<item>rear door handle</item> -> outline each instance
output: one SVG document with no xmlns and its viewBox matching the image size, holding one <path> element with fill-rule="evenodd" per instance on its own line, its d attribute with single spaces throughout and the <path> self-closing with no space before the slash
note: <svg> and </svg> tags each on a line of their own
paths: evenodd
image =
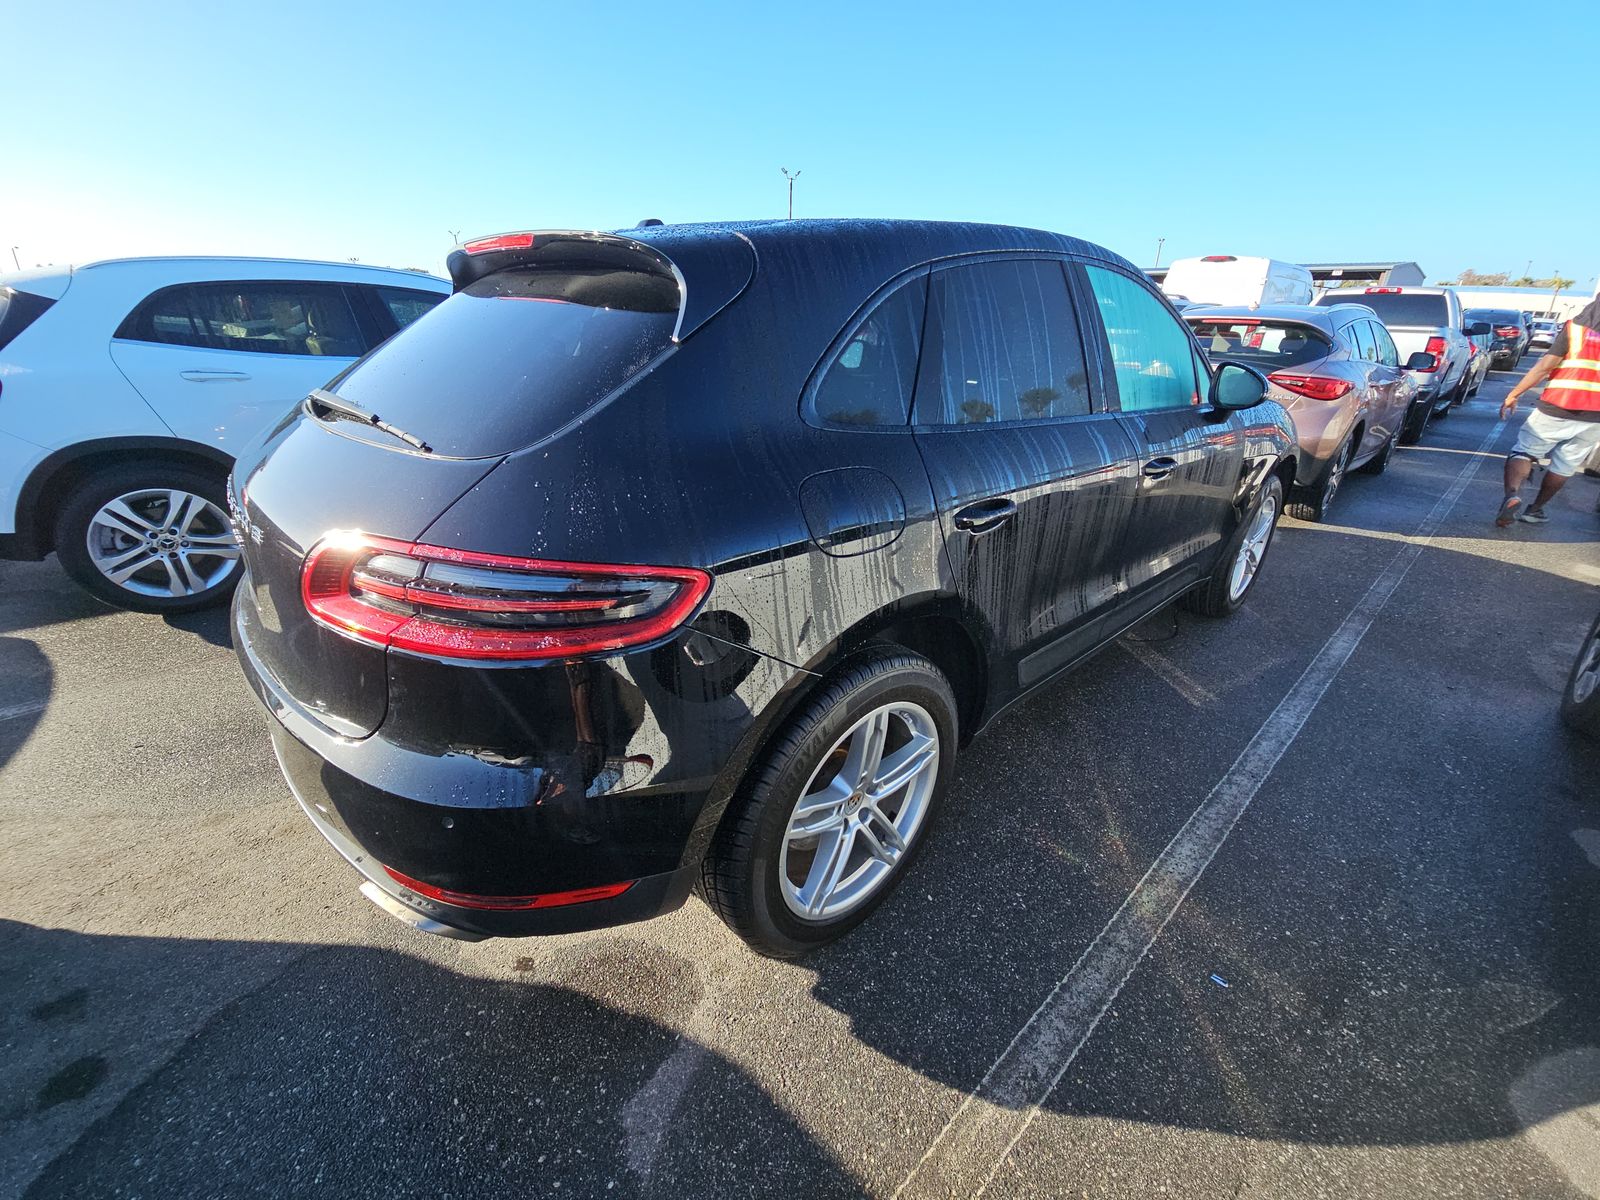
<svg viewBox="0 0 1600 1200">
<path fill-rule="evenodd" d="M 999 527 L 1016 515 L 1017 507 L 1013 501 L 1003 498 L 991 498 L 968 506 L 958 511 L 952 520 L 956 528 L 974 533 L 982 533 Z"/>
<path fill-rule="evenodd" d="M 247 381 L 251 378 L 249 374 L 236 371 L 212 370 L 197 369 L 180 371 L 180 377 L 185 380 L 199 383 L 214 382 L 238 382 Z"/>
<path fill-rule="evenodd" d="M 1146 462 L 1141 470 L 1144 477 L 1153 480 L 1159 480 L 1164 478 L 1177 468 L 1178 464 L 1176 459 L 1169 457 L 1159 457 Z"/>
</svg>

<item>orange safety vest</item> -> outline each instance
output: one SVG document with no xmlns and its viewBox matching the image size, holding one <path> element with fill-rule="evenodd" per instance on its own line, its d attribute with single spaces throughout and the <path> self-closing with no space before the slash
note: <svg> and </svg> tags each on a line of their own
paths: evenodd
<svg viewBox="0 0 1600 1200">
<path fill-rule="evenodd" d="M 1575 320 L 1567 325 L 1568 353 L 1549 378 L 1540 398 L 1543 403 L 1571 411 L 1600 412 L 1600 331 L 1585 328 Z"/>
</svg>

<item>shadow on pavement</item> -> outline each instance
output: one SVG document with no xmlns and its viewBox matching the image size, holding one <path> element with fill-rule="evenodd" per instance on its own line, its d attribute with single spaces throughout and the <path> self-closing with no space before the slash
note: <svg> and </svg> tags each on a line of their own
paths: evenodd
<svg viewBox="0 0 1600 1200">
<path fill-rule="evenodd" d="M 803 1170 L 806 1196 L 858 1195 L 856 1182 L 743 1071 L 636 1010 L 671 1013 L 694 1007 L 700 985 L 692 966 L 663 951 L 584 958 L 585 978 L 568 987 L 485 980 L 379 948 L 90 936 L 0 920 L 0 1010 L 10 1055 L 0 1087 L 0 1192 L 38 1174 L 25 1194 L 34 1198 L 124 1195 L 483 1196 L 756 1195 Z M 677 1109 L 693 1099 L 697 1120 L 676 1121 Z M 95 1104 L 98 1117 L 84 1130 L 83 1109 Z M 29 1142 L 51 1160 L 28 1162 Z"/>
<path fill-rule="evenodd" d="M 0 636 L 0 679 L 5 685 L 0 691 L 0 768 L 5 765 L 33 732 L 49 703 L 53 690 L 53 670 L 48 659 L 33 641 L 23 637 Z"/>
</svg>

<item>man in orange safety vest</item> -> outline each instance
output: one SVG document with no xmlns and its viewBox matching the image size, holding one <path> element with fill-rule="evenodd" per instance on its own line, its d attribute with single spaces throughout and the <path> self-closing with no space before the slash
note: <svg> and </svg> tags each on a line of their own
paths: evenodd
<svg viewBox="0 0 1600 1200">
<path fill-rule="evenodd" d="M 1550 519 L 1544 508 L 1600 444 L 1600 298 L 1586 306 L 1557 336 L 1550 349 L 1509 393 L 1501 408 L 1501 418 L 1510 418 L 1523 394 L 1543 382 L 1547 385 L 1524 423 L 1504 469 L 1504 498 L 1495 523 L 1504 528 L 1517 520 L 1540 524 Z M 1525 505 L 1519 494 L 1536 461 L 1547 458 L 1550 464 L 1532 505 Z"/>
</svg>

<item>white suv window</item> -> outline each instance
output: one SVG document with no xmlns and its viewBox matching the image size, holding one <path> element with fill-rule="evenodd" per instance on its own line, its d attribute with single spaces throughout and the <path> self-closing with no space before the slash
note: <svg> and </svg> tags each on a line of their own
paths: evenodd
<svg viewBox="0 0 1600 1200">
<path fill-rule="evenodd" d="M 240 282 L 181 285 L 160 290 L 142 303 L 118 330 L 117 337 L 133 340 L 258 353 L 343 357 L 358 357 L 366 347 L 343 289 L 335 284 L 282 281 Z"/>
</svg>

